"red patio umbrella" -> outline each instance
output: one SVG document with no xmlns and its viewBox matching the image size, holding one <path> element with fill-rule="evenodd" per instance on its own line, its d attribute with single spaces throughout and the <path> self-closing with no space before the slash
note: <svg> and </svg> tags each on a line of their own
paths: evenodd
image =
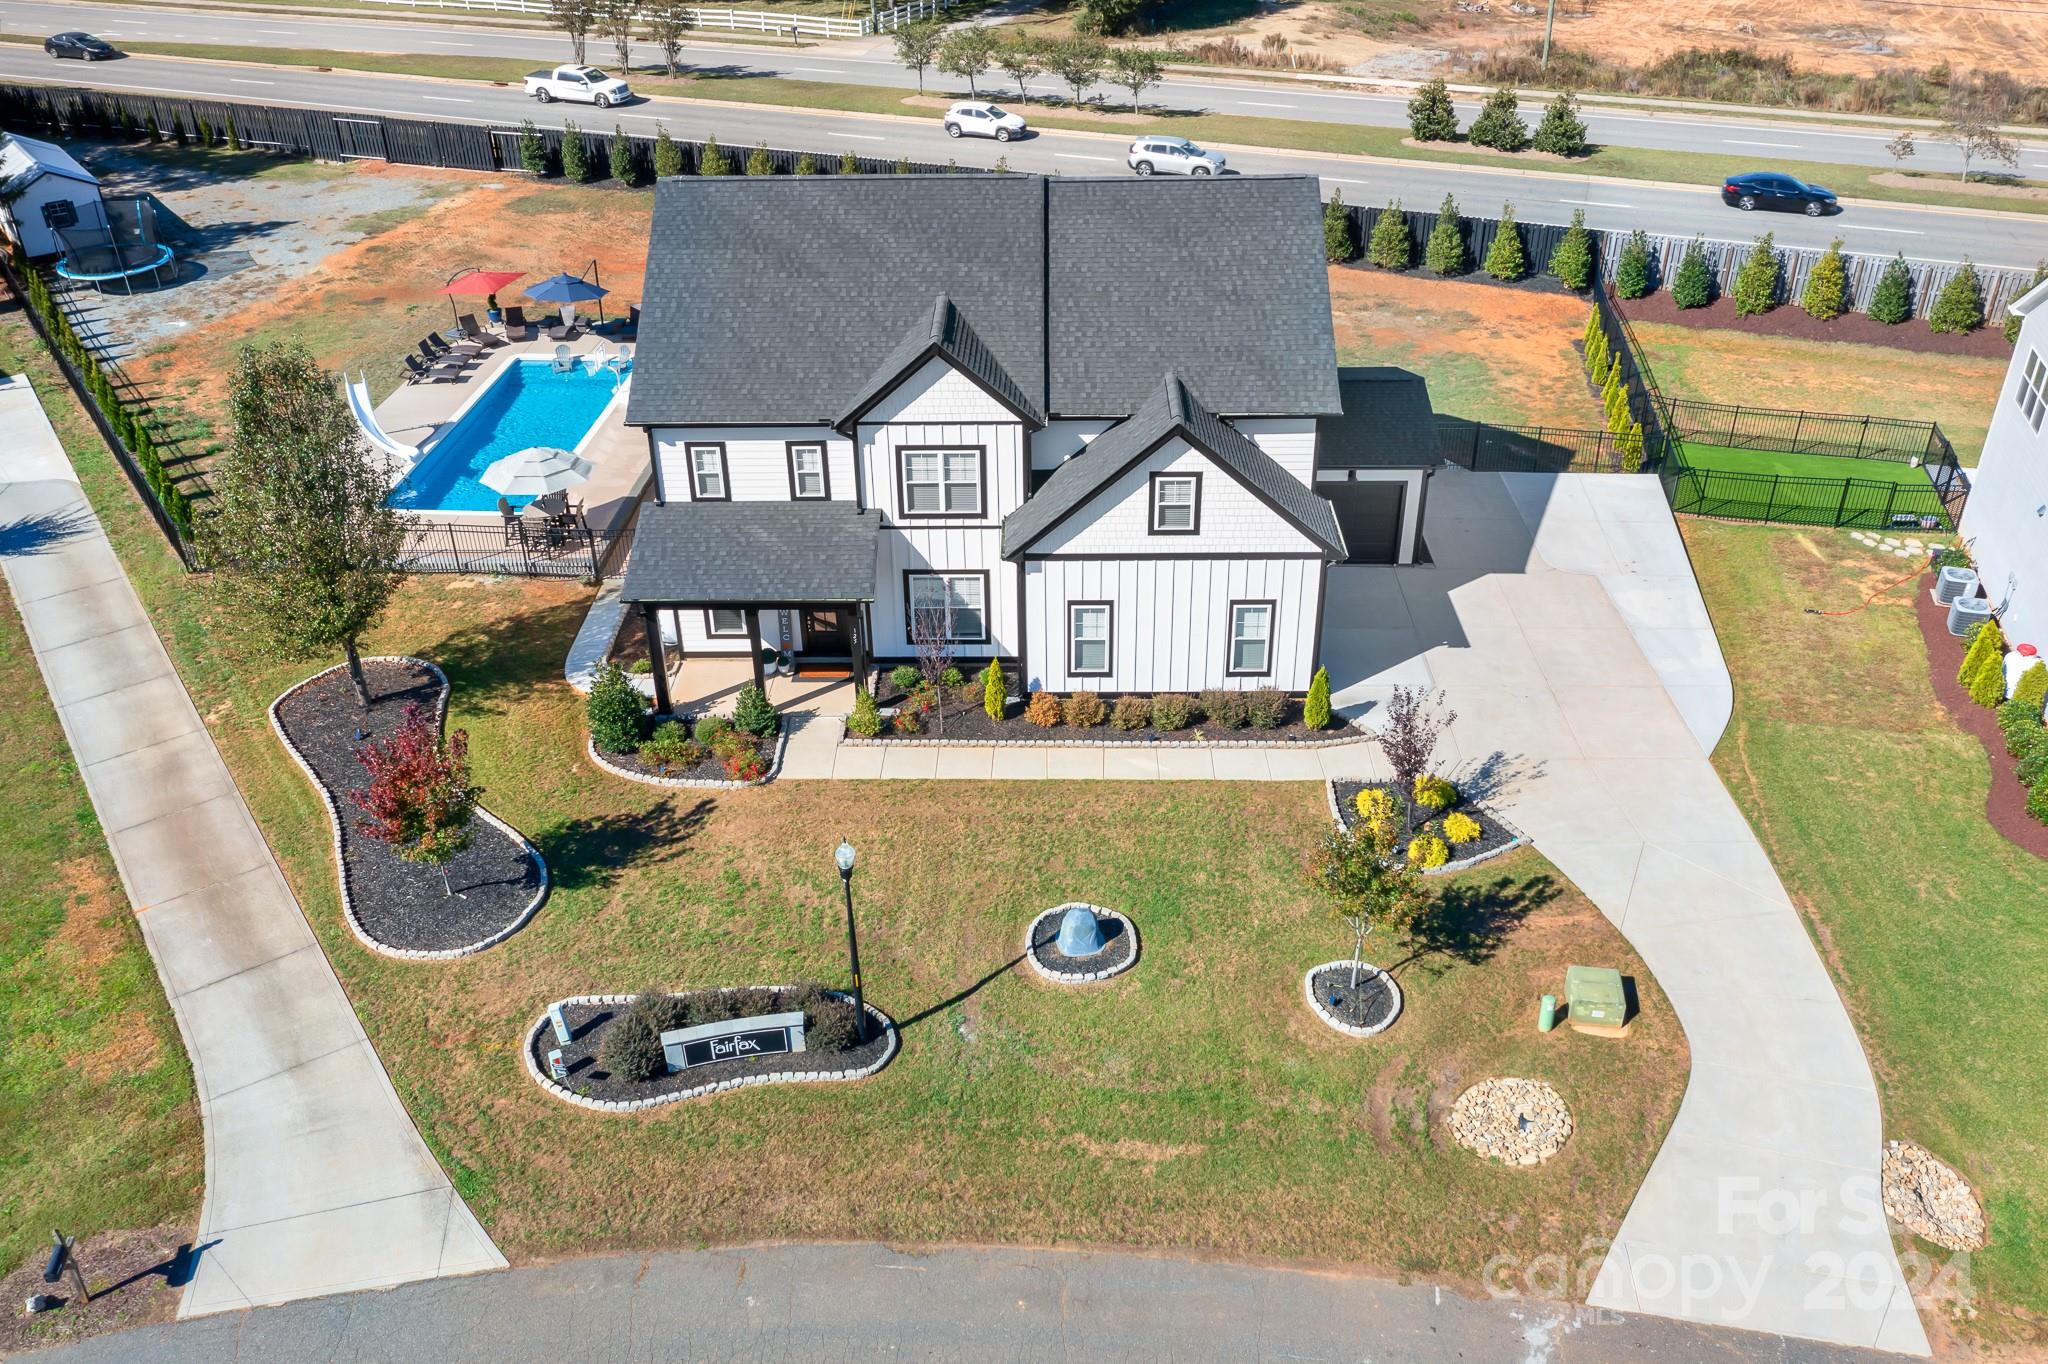
<svg viewBox="0 0 2048 1364">
<path fill-rule="evenodd" d="M 454 296 L 491 296 L 523 276 L 521 271 L 489 271 L 472 268 L 466 268 L 454 274 L 439 292 L 451 297 L 451 316 L 459 324 Z"/>
</svg>

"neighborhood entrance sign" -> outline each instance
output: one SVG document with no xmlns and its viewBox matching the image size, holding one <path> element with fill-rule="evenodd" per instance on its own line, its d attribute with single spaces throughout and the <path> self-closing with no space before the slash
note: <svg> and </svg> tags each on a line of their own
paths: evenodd
<svg viewBox="0 0 2048 1364">
<path fill-rule="evenodd" d="M 671 1074 L 705 1064 L 805 1051 L 803 1012 L 799 1011 L 723 1021 L 663 1032 L 660 1037 L 668 1070 Z"/>
</svg>

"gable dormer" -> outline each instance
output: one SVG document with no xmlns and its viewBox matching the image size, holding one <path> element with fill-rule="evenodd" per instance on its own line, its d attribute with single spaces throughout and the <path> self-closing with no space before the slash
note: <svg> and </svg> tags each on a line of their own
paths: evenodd
<svg viewBox="0 0 2048 1364">
<path fill-rule="evenodd" d="M 874 419 L 875 410 L 935 360 L 940 361 L 1030 429 L 1042 427 L 1046 419 L 1036 404 L 1006 372 L 946 293 L 939 293 L 925 316 L 891 349 L 834 423 L 837 430 L 850 436 L 861 422 Z M 885 420 L 903 416 L 899 409 L 881 418 Z"/>
</svg>

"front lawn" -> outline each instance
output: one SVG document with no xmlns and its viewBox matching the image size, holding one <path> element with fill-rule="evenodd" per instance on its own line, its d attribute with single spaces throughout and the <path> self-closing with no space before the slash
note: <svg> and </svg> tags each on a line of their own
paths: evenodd
<svg viewBox="0 0 2048 1364">
<path fill-rule="evenodd" d="M 1735 683 L 1735 715 L 1714 759 L 1806 918 L 1848 1002 L 1879 1079 L 1887 1137 L 1919 1141 L 1964 1172 L 1984 1197 L 1992 1239 L 1966 1266 L 1981 1314 L 1973 1332 L 1994 1339 L 2030 1336 L 2048 1307 L 2048 1117 L 2042 1078 L 2048 1068 L 2048 865 L 2005 842 L 1984 820 L 1989 771 L 1980 742 L 1952 725 L 1931 690 L 1925 654 L 1905 586 L 1853 616 L 1819 617 L 1806 610 L 1844 611 L 1897 577 L 1899 562 L 1856 545 L 1845 533 L 1742 527 L 1687 520 L 1680 522 Z M 1940 1264 L 1953 1257 L 1923 1244 Z"/>
</svg>

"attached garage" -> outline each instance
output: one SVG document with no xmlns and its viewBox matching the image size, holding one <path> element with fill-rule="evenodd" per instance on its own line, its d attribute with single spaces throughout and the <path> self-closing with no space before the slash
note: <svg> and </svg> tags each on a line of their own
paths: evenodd
<svg viewBox="0 0 2048 1364">
<path fill-rule="evenodd" d="M 1352 564 L 1395 564 L 1401 562 L 1402 535 L 1407 489 L 1406 479 L 1372 479 L 1368 481 L 1319 480 L 1317 490 L 1333 504 L 1348 552 L 1344 562 Z"/>
<path fill-rule="evenodd" d="M 1349 367 L 1338 370 L 1343 413 L 1317 419 L 1315 491 L 1332 503 L 1348 549 L 1346 563 L 1357 565 L 1410 564 L 1423 557 L 1422 522 L 1428 479 L 1444 461 L 1425 381 L 1420 375 L 1394 367 Z"/>
</svg>

